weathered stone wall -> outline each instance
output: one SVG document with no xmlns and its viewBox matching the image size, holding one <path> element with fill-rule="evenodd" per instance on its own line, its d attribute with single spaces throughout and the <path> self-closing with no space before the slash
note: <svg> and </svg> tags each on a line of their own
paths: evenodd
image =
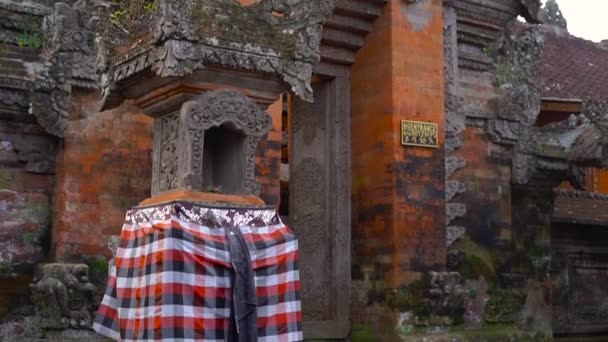
<svg viewBox="0 0 608 342">
<path fill-rule="evenodd" d="M 20 303 L 27 294 L 27 286 L 35 265 L 47 259 L 49 249 L 51 222 L 51 206 L 55 181 L 55 161 L 57 146 L 57 140 L 49 136 L 36 123 L 12 121 L 0 121 L 0 318 L 11 308 Z"/>
<path fill-rule="evenodd" d="M 465 278 L 476 279 L 482 274 L 486 281 L 494 282 L 498 281 L 498 268 L 503 255 L 511 250 L 511 237 L 512 233 L 511 214 L 511 168 L 509 160 L 504 155 L 508 152 L 501 147 L 492 143 L 483 129 L 478 127 L 468 127 L 463 134 L 465 145 L 455 154 L 467 161 L 467 167 L 454 173 L 454 178 L 464 183 L 467 191 L 458 198 L 470 209 L 462 217 L 455 220 L 455 224 L 467 228 L 462 236 L 455 236 L 455 242 L 450 246 L 448 262 L 450 270 L 459 271 Z"/>
<path fill-rule="evenodd" d="M 152 119 L 139 112 L 135 107 L 125 105 L 115 110 L 99 113 L 72 121 L 63 143 L 63 147 L 58 166 L 58 180 L 53 237 L 56 260 L 61 262 L 74 261 L 85 261 L 82 257 L 110 257 L 110 252 L 107 247 L 108 238 L 113 235 L 119 235 L 126 210 L 149 196 L 150 192 L 152 129 Z"/>
</svg>

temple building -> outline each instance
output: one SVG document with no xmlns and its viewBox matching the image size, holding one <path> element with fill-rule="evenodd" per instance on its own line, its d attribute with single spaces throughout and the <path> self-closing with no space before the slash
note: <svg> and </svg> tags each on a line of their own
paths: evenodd
<svg viewBox="0 0 608 342">
<path fill-rule="evenodd" d="M 184 200 L 216 205 L 259 206 L 278 213 L 272 224 L 285 223 L 298 240 L 299 269 L 300 320 L 304 341 L 512 341 L 608 338 L 608 129 L 608 46 L 571 36 L 554 3 L 544 9 L 540 0 L 43 0 L 0 0 L 0 341 L 108 341 L 91 328 L 121 249 L 121 227 L 155 220 L 138 209 Z M 171 206 L 171 216 L 189 206 Z"/>
</svg>

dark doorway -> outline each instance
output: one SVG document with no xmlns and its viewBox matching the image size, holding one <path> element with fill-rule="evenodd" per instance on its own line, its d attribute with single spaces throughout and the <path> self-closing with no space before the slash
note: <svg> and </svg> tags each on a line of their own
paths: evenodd
<svg viewBox="0 0 608 342">
<path fill-rule="evenodd" d="M 243 179 L 245 179 L 245 160 L 246 136 L 241 132 L 227 123 L 218 127 L 213 127 L 205 131 L 204 136 L 203 167 L 203 188 L 207 191 L 216 191 L 228 194 L 235 194 L 242 193 L 243 189 Z"/>
</svg>

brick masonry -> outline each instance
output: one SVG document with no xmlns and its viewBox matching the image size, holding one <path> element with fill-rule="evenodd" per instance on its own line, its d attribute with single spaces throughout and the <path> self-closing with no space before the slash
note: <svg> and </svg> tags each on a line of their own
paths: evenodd
<svg viewBox="0 0 608 342">
<path fill-rule="evenodd" d="M 435 149 L 402 146 L 400 139 L 400 121 L 407 120 L 433 122 L 439 125 L 439 145 L 443 146 L 445 136 L 443 63 L 443 21 L 441 1 L 426 1 L 413 4 L 397 0 L 391 0 L 384 8 L 364 46 L 359 52 L 352 68 L 352 100 L 353 226 L 353 318 L 356 324 L 362 321 L 371 322 L 370 309 L 361 309 L 382 300 L 382 293 L 417 280 L 422 272 L 444 269 L 446 260 L 445 233 L 445 152 L 443 148 Z M 391 319 L 383 319 L 379 313 L 375 313 L 378 322 L 391 325 Z M 381 294 L 375 298 L 372 293 Z"/>
<path fill-rule="evenodd" d="M 57 140 L 49 136 L 36 124 L 26 120 L 21 122 L 13 121 L 0 121 L 0 279 L 3 283 L 0 287 L 0 317 L 27 295 L 27 286 L 36 263 L 46 260 L 49 250 L 51 222 L 51 201 L 55 184 L 54 165 L 57 146 Z"/>
</svg>

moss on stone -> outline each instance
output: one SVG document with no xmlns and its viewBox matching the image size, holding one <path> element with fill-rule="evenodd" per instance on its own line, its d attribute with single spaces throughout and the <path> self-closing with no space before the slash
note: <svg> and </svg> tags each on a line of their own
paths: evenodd
<svg viewBox="0 0 608 342">
<path fill-rule="evenodd" d="M 19 47 L 25 47 L 35 49 L 40 49 L 43 44 L 43 35 L 41 30 L 42 22 L 42 17 L 35 16 L 31 16 L 26 20 L 19 24 L 19 29 L 20 33 L 18 34 L 16 42 Z"/>
<path fill-rule="evenodd" d="M 353 325 L 351 336 L 351 341 L 355 342 L 359 342 L 374 341 L 375 337 L 373 331 L 369 327 L 369 326 L 363 324 Z"/>
<path fill-rule="evenodd" d="M 8 262 L 0 262 L 0 278 L 3 276 L 8 276 L 11 274 L 12 270 L 12 265 Z"/>
<path fill-rule="evenodd" d="M 386 301 L 386 305 L 393 309 L 396 309 L 400 311 L 413 311 L 414 313 L 418 313 L 423 309 L 424 301 L 424 283 L 419 279 L 406 286 L 391 290 L 387 290 L 385 294 Z"/>
<path fill-rule="evenodd" d="M 89 271 L 92 276 L 95 275 L 104 275 L 108 273 L 108 262 L 105 258 L 101 257 L 92 257 L 94 258 L 90 258 L 87 262 L 88 267 L 89 265 Z"/>
<path fill-rule="evenodd" d="M 444 331 L 431 331 L 427 328 L 416 328 L 410 333 L 405 335 L 401 334 L 401 339 L 410 342 L 442 342 L 446 341 L 469 342 L 542 342 L 551 340 L 539 335 L 532 336 L 513 325 L 507 324 L 497 324 L 495 325 L 489 325 L 482 328 L 471 329 L 463 326 L 457 326 L 448 328 Z M 378 339 L 372 339 L 371 341 L 378 341 Z"/>
<path fill-rule="evenodd" d="M 13 184 L 14 179 L 14 175 L 9 171 L 4 169 L 0 169 L 0 188 L 5 189 L 11 189 Z"/>
<path fill-rule="evenodd" d="M 521 291 L 514 289 L 493 289 L 488 292 L 488 299 L 485 306 L 484 313 L 484 320 L 488 323 L 515 323 L 521 312 L 525 303 L 526 295 Z"/>
<path fill-rule="evenodd" d="M 285 54 L 289 57 L 292 57 L 295 50 L 295 37 L 293 33 L 274 27 L 260 17 L 252 7 L 245 7 L 236 2 L 214 1 L 209 2 L 199 1 L 195 5 L 192 15 L 192 23 L 196 33 L 200 37 L 214 37 L 223 41 L 241 44 L 252 44 L 269 48 Z"/>
<path fill-rule="evenodd" d="M 497 281 L 497 275 L 494 258 L 488 250 L 474 242 L 469 236 L 465 235 L 451 247 L 464 253 L 464 258 L 456 270 L 464 277 L 468 279 L 478 279 L 481 274 L 488 282 L 493 283 Z"/>
</svg>

